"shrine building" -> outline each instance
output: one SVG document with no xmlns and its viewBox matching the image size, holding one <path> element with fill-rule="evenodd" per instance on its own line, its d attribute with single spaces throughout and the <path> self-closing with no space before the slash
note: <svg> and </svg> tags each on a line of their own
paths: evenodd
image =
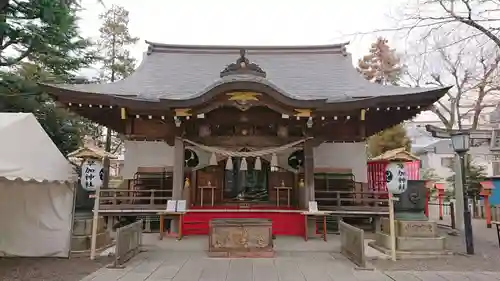
<svg viewBox="0 0 500 281">
<path fill-rule="evenodd" d="M 408 88 L 368 82 L 353 66 L 353 61 L 344 44 L 313 46 L 213 46 L 173 45 L 147 42 L 149 46 L 141 64 L 133 74 L 120 81 L 104 84 L 43 84 L 44 89 L 59 103 L 76 113 L 125 136 L 125 156 L 122 177 L 128 181 L 128 190 L 117 191 L 113 196 L 103 197 L 99 209 L 104 214 L 133 214 L 165 210 L 167 199 L 187 200 L 187 211 L 182 228 L 185 234 L 207 232 L 209 219 L 220 217 L 265 217 L 273 220 L 273 233 L 287 235 L 300 235 L 304 226 L 290 226 L 291 219 L 301 224 L 300 211 L 307 209 L 309 201 L 316 201 L 320 210 L 340 210 L 346 213 L 362 210 L 368 212 L 377 210 L 378 204 L 362 200 L 375 197 L 361 195 L 370 191 L 368 187 L 366 138 L 413 117 L 440 99 L 450 88 Z"/>
</svg>

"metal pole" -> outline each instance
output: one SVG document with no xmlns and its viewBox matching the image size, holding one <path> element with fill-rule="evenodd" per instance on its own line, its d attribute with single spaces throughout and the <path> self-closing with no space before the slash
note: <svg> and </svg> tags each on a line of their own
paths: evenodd
<svg viewBox="0 0 500 281">
<path fill-rule="evenodd" d="M 455 221 L 456 225 L 459 230 L 464 231 L 464 219 L 463 214 L 467 205 L 463 206 L 464 200 L 464 192 L 463 187 L 466 182 L 462 182 L 462 177 L 463 179 L 462 172 L 461 157 L 457 154 L 455 158 L 454 169 L 456 173 L 454 177 L 455 197 L 456 201 L 455 202 Z"/>
<path fill-rule="evenodd" d="M 462 178 L 463 193 L 464 211 L 464 226 L 465 234 L 466 250 L 467 254 L 472 255 L 474 254 L 473 234 L 470 209 L 469 208 L 467 190 L 466 186 L 466 182 L 465 165 L 466 165 L 465 158 L 465 152 L 459 153 Z"/>
<path fill-rule="evenodd" d="M 450 202 L 450 211 L 451 223 L 451 227 L 452 229 L 456 229 L 455 220 L 455 204 L 454 202 Z"/>
</svg>

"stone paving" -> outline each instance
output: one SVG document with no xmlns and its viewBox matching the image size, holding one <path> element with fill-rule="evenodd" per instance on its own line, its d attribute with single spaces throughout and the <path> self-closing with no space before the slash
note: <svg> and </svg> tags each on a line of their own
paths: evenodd
<svg viewBox="0 0 500 281">
<path fill-rule="evenodd" d="M 155 242 L 156 236 L 147 236 L 144 240 L 148 243 L 147 252 L 142 253 L 129 262 L 125 269 L 115 269 L 103 268 L 81 280 L 82 281 L 225 281 L 349 281 L 415 281 L 448 281 L 459 281 L 464 280 L 473 281 L 500 280 L 500 272 L 455 272 L 433 271 L 397 271 L 359 270 L 349 261 L 338 253 L 338 239 L 331 239 L 326 243 L 320 240 L 311 240 L 306 243 L 299 238 L 277 238 L 276 243 L 276 258 L 248 259 L 208 258 L 203 250 L 206 243 L 206 237 L 191 237 L 182 241 L 171 239 Z"/>
<path fill-rule="evenodd" d="M 279 252 L 275 258 L 245 259 L 208 258 L 204 252 L 172 252 L 168 253 L 154 252 L 147 252 L 141 254 L 130 262 L 125 269 L 112 269 L 104 268 L 81 280 L 84 281 L 218 281 L 366 281 L 450 281 L 487 281 L 500 280 L 500 273 L 488 272 L 451 272 L 407 271 L 385 272 L 374 270 L 358 270 L 344 258 L 338 254 L 331 254 L 324 252 Z"/>
</svg>

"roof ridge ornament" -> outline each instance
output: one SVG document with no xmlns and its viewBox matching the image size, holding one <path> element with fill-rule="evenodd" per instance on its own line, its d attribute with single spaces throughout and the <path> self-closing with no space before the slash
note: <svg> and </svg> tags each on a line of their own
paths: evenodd
<svg viewBox="0 0 500 281">
<path fill-rule="evenodd" d="M 220 76 L 221 78 L 230 75 L 249 74 L 265 78 L 267 74 L 261 67 L 254 63 L 251 63 L 246 56 L 246 49 L 240 49 L 240 56 L 235 63 L 230 63 L 225 69 L 221 71 Z"/>
</svg>

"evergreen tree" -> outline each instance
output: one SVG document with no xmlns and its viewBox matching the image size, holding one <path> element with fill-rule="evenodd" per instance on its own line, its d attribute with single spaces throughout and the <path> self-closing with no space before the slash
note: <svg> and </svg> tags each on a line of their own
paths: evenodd
<svg viewBox="0 0 500 281">
<path fill-rule="evenodd" d="M 367 55 L 363 56 L 358 62 L 358 71 L 368 80 L 372 82 L 386 85 L 387 84 L 397 85 L 397 84 L 402 73 L 403 67 L 400 63 L 400 60 L 395 51 L 389 47 L 387 39 L 380 37 L 372 44 Z M 368 139 L 368 150 L 369 156 L 374 157 L 393 149 L 404 147 L 409 151 L 411 143 L 406 133 L 406 130 L 403 124 L 399 124 L 391 128 L 385 130 L 373 136 Z"/>
<path fill-rule="evenodd" d="M 57 75 L 66 75 L 70 72 L 79 69 L 84 65 L 91 63 L 94 58 L 92 53 L 86 52 L 90 42 L 80 37 L 76 21 L 75 8 L 62 4 L 60 0 L 30 1 L 6 1 L 4 5 L 0 5 L 0 66 L 4 67 L 15 66 L 26 58 L 42 66 L 47 70 Z"/>
<path fill-rule="evenodd" d="M 389 47 L 387 39 L 379 37 L 371 46 L 368 54 L 358 61 L 358 71 L 369 81 L 381 84 L 391 84 L 396 85 L 402 75 L 403 67 L 400 63 L 400 59 L 395 50 Z"/>
<path fill-rule="evenodd" d="M 106 82 L 114 82 L 122 79 L 130 75 L 135 69 L 136 60 L 130 55 L 130 51 L 127 48 L 138 42 L 139 38 L 131 36 L 128 28 L 129 20 L 129 12 L 121 6 L 114 5 L 99 17 L 103 22 L 100 28 L 100 37 L 99 46 L 102 53 L 101 81 Z M 107 129 L 106 132 L 106 138 L 104 143 L 106 152 L 116 152 L 121 145 L 121 141 L 116 134 Z M 97 130 L 100 134 L 97 139 L 101 138 L 102 134 L 102 126 Z"/>
<path fill-rule="evenodd" d="M 100 41 L 99 43 L 102 54 L 102 68 L 101 79 L 104 81 L 114 82 L 118 80 L 123 79 L 131 74 L 135 68 L 136 60 L 130 55 L 130 51 L 127 48 L 138 42 L 139 38 L 131 36 L 128 28 L 129 20 L 129 12 L 121 6 L 114 5 L 99 17 L 103 22 L 100 30 Z M 112 144 L 115 143 L 114 151 L 119 149 L 121 142 L 116 133 L 115 134 L 108 127 L 106 131 L 105 147 L 105 151 L 112 152 Z M 105 166 L 104 188 L 108 188 L 109 178 L 109 161 L 106 161 Z"/>
<path fill-rule="evenodd" d="M 374 157 L 379 155 L 387 151 L 392 150 L 398 148 L 405 147 L 407 151 L 411 151 L 411 142 L 407 135 L 406 128 L 401 124 L 399 124 L 372 136 L 368 140 L 368 151 L 370 157 Z"/>
<path fill-rule="evenodd" d="M 57 107 L 47 94 L 42 91 L 36 82 L 47 82 L 54 83 L 71 81 L 75 71 L 92 63 L 95 58 L 95 52 L 91 50 L 91 42 L 81 37 L 78 31 L 74 7 L 66 4 L 59 0 L 31 1 L 20 0 L 16 1 L 3 1 L 0 5 L 0 69 L 0 112 L 29 112 L 33 113 L 52 140 L 64 155 L 78 148 L 79 143 L 85 121 L 81 118 L 72 116 L 64 110 Z"/>
<path fill-rule="evenodd" d="M 102 76 L 103 80 L 113 82 L 124 78 L 130 75 L 135 69 L 136 60 L 130 55 L 130 52 L 127 48 L 132 45 L 136 44 L 139 39 L 140 38 L 131 36 L 128 28 L 129 20 L 129 12 L 121 6 L 114 5 L 99 17 L 104 21 L 100 29 L 100 40 L 99 44 L 102 52 L 103 52 L 103 59 Z"/>
<path fill-rule="evenodd" d="M 474 210 L 478 210 L 477 205 L 477 200 L 482 189 L 481 182 L 485 180 L 487 175 L 486 169 L 484 166 L 475 164 L 471 159 L 470 155 L 466 155 L 465 171 L 466 183 L 463 185 L 466 186 L 468 196 L 473 199 L 473 206 Z M 455 184 L 455 177 L 454 175 L 447 178 L 447 180 L 454 188 Z M 453 170 L 456 167 L 448 167 Z M 454 194 L 454 191 L 450 193 Z"/>
</svg>

